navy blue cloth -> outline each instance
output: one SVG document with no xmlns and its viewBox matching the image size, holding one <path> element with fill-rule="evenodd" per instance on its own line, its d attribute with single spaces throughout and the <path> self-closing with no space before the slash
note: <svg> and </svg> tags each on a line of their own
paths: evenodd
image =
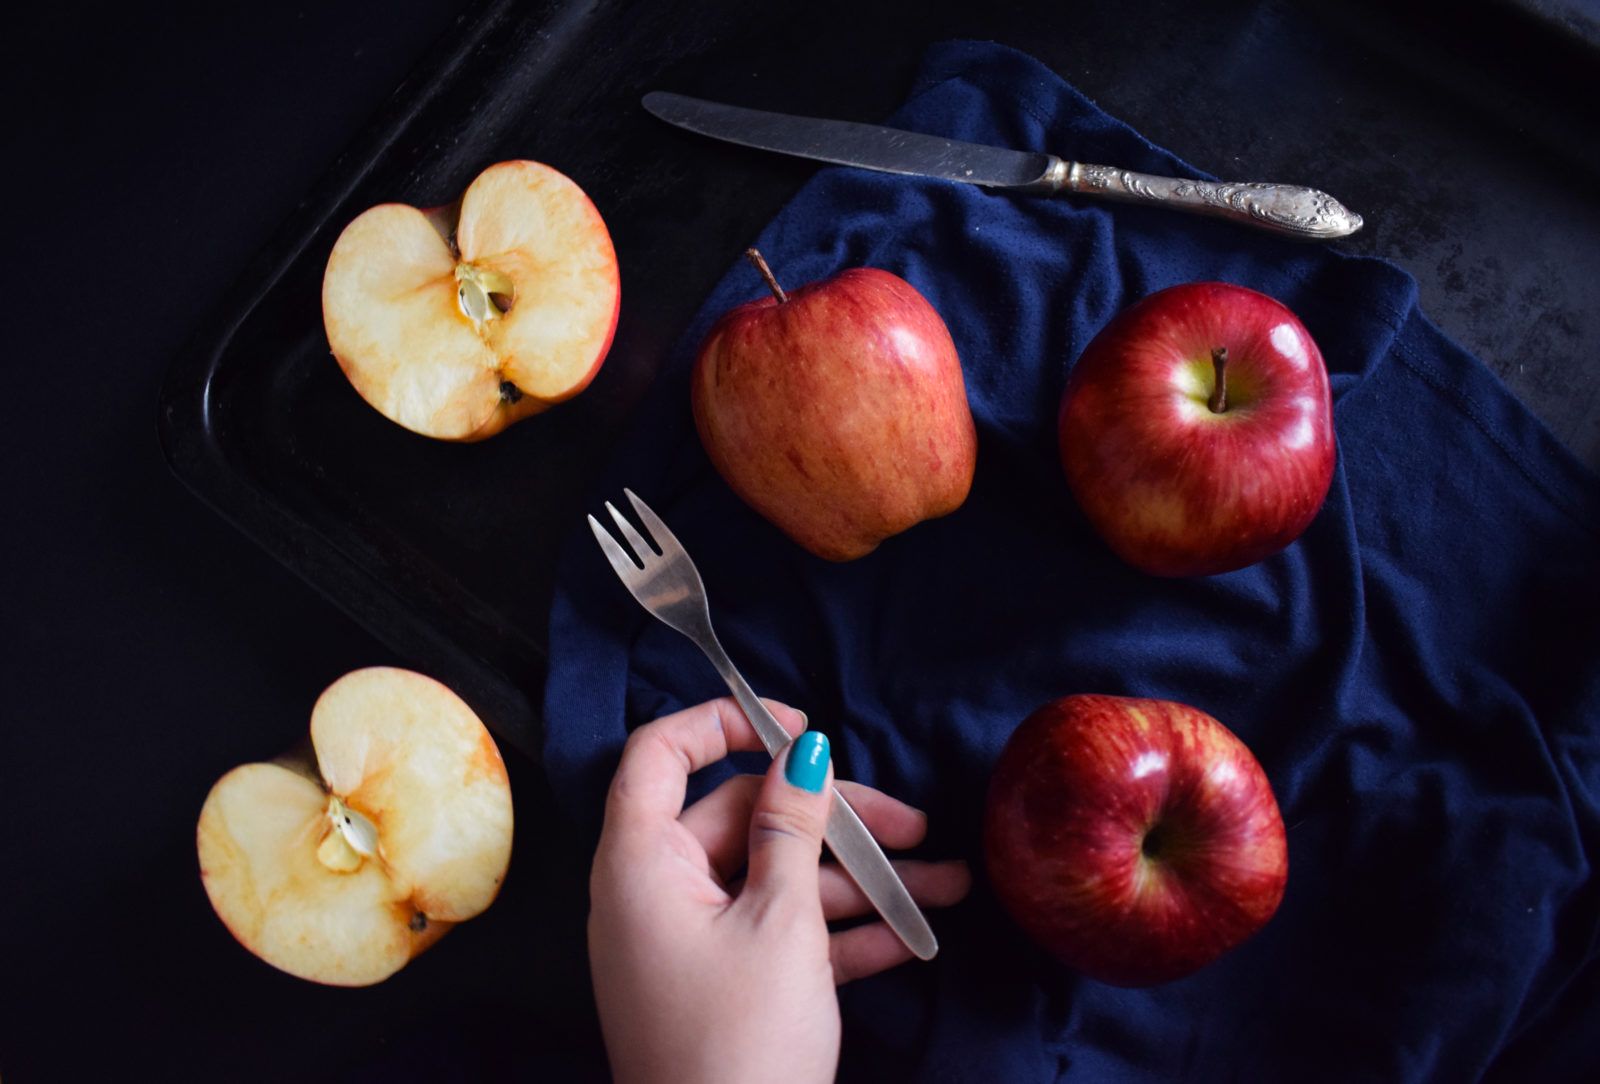
<svg viewBox="0 0 1600 1084">
<path fill-rule="evenodd" d="M 803 708 L 834 740 L 839 771 L 930 811 L 929 856 L 963 856 L 981 869 L 980 820 L 988 772 L 1011 730 L 1039 703 L 1074 692 L 1173 698 L 1213 713 L 1250 745 L 1270 777 L 1287 824 L 1291 873 L 1281 910 L 1256 938 L 1193 977 L 1147 991 L 1105 987 L 1040 956 L 1006 920 L 983 882 L 960 908 L 934 915 L 943 955 L 846 988 L 844 1078 L 939 1080 L 1465 1080 L 1518 1070 L 1600 1079 L 1594 1024 L 1600 894 L 1591 875 L 1600 819 L 1600 486 L 1478 361 L 1445 338 L 1417 308 L 1415 282 L 1397 267 L 1155 209 L 991 194 L 978 188 L 829 168 L 809 182 L 757 241 L 781 281 L 796 286 L 857 265 L 886 268 L 910 280 L 942 313 L 958 346 L 980 439 L 976 481 L 965 506 L 843 566 L 812 558 L 742 504 L 709 466 L 692 425 L 687 378 L 695 349 L 716 315 L 764 292 L 757 275 L 735 259 L 638 410 L 595 502 L 630 485 L 667 520 L 700 566 L 722 641 L 758 692 Z M 1158 288 L 1196 279 L 1231 281 L 1276 296 L 1303 318 L 1332 373 L 1340 457 L 1325 509 L 1287 551 L 1233 574 L 1172 582 L 1124 567 L 1099 541 L 1069 495 L 1057 458 L 1054 425 L 1067 370 L 1090 339 L 1120 309 Z M 585 529 L 567 548 L 550 625 L 546 768 L 566 812 L 591 831 L 628 728 L 725 691 L 691 643 L 648 617 L 616 581 Z M 1120 124 L 1031 58 L 999 46 L 958 42 L 933 49 L 895 125 L 967 140 L 1044 150 L 1161 174 L 1204 175 Z"/>
</svg>

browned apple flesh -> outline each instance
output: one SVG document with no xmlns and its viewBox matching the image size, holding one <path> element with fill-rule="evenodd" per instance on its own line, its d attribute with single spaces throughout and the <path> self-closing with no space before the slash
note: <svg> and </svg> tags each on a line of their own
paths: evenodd
<svg viewBox="0 0 1600 1084">
<path fill-rule="evenodd" d="M 620 280 L 612 241 L 597 208 L 574 182 L 548 166 L 526 160 L 491 165 L 464 192 L 452 237 L 441 231 L 438 216 L 404 204 L 383 204 L 365 212 L 347 225 L 330 254 L 323 284 L 323 317 L 331 350 L 358 393 L 387 417 L 418 433 L 444 439 L 477 440 L 580 392 L 594 377 L 609 348 L 617 320 Z"/>
<path fill-rule="evenodd" d="M 202 879 L 217 914 L 241 944 L 274 966 L 299 977 L 336 985 L 367 985 L 389 977 L 455 923 L 479 915 L 495 899 L 509 862 L 513 817 L 509 785 L 500 755 L 482 722 L 446 686 L 409 671 L 375 667 L 344 676 L 322 695 L 312 713 L 311 740 L 320 781 L 276 763 L 247 764 L 228 773 L 212 788 L 196 831 Z"/>
</svg>

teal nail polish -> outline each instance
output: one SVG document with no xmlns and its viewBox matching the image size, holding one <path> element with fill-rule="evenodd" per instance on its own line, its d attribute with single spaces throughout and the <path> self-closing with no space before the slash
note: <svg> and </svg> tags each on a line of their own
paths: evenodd
<svg viewBox="0 0 1600 1084">
<path fill-rule="evenodd" d="M 826 735 L 817 731 L 806 731 L 794 740 L 790 748 L 784 771 L 786 780 L 792 785 L 813 793 L 820 793 L 825 782 L 830 758 L 830 744 Z"/>
</svg>

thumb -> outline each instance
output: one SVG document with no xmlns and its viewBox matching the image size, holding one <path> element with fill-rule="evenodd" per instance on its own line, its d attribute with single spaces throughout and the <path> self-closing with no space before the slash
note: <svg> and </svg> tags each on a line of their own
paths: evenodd
<svg viewBox="0 0 1600 1084">
<path fill-rule="evenodd" d="M 770 767 L 752 812 L 746 885 L 740 897 L 751 896 L 754 903 L 771 902 L 783 897 L 819 902 L 819 870 L 820 850 L 833 793 L 830 748 L 827 736 L 819 732 L 807 730 L 796 738 Z"/>
</svg>

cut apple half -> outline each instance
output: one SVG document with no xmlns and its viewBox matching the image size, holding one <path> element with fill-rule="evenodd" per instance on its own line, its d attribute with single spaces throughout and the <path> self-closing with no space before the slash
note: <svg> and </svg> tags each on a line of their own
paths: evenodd
<svg viewBox="0 0 1600 1084">
<path fill-rule="evenodd" d="M 620 305 L 620 277 L 611 237 L 597 209 L 577 184 L 551 167 L 531 161 L 507 161 L 489 167 L 474 180 L 455 207 L 426 211 L 404 204 L 383 204 L 364 212 L 346 227 L 332 249 L 325 272 L 322 299 L 325 327 L 332 353 L 359 394 L 386 417 L 415 432 L 442 439 L 478 441 L 581 391 L 593 380 L 611 345 Z"/>
<path fill-rule="evenodd" d="M 300 978 L 340 986 L 370 985 L 391 976 L 456 923 L 472 918 L 491 905 L 509 863 L 513 821 L 509 783 L 497 746 L 477 716 L 450 689 L 420 674 L 393 668 L 369 668 L 348 674 L 326 689 L 313 708 L 310 739 L 313 760 L 247 764 L 228 772 L 213 786 L 199 817 L 197 843 L 202 880 L 217 915 L 241 944 L 268 963 Z"/>
</svg>

